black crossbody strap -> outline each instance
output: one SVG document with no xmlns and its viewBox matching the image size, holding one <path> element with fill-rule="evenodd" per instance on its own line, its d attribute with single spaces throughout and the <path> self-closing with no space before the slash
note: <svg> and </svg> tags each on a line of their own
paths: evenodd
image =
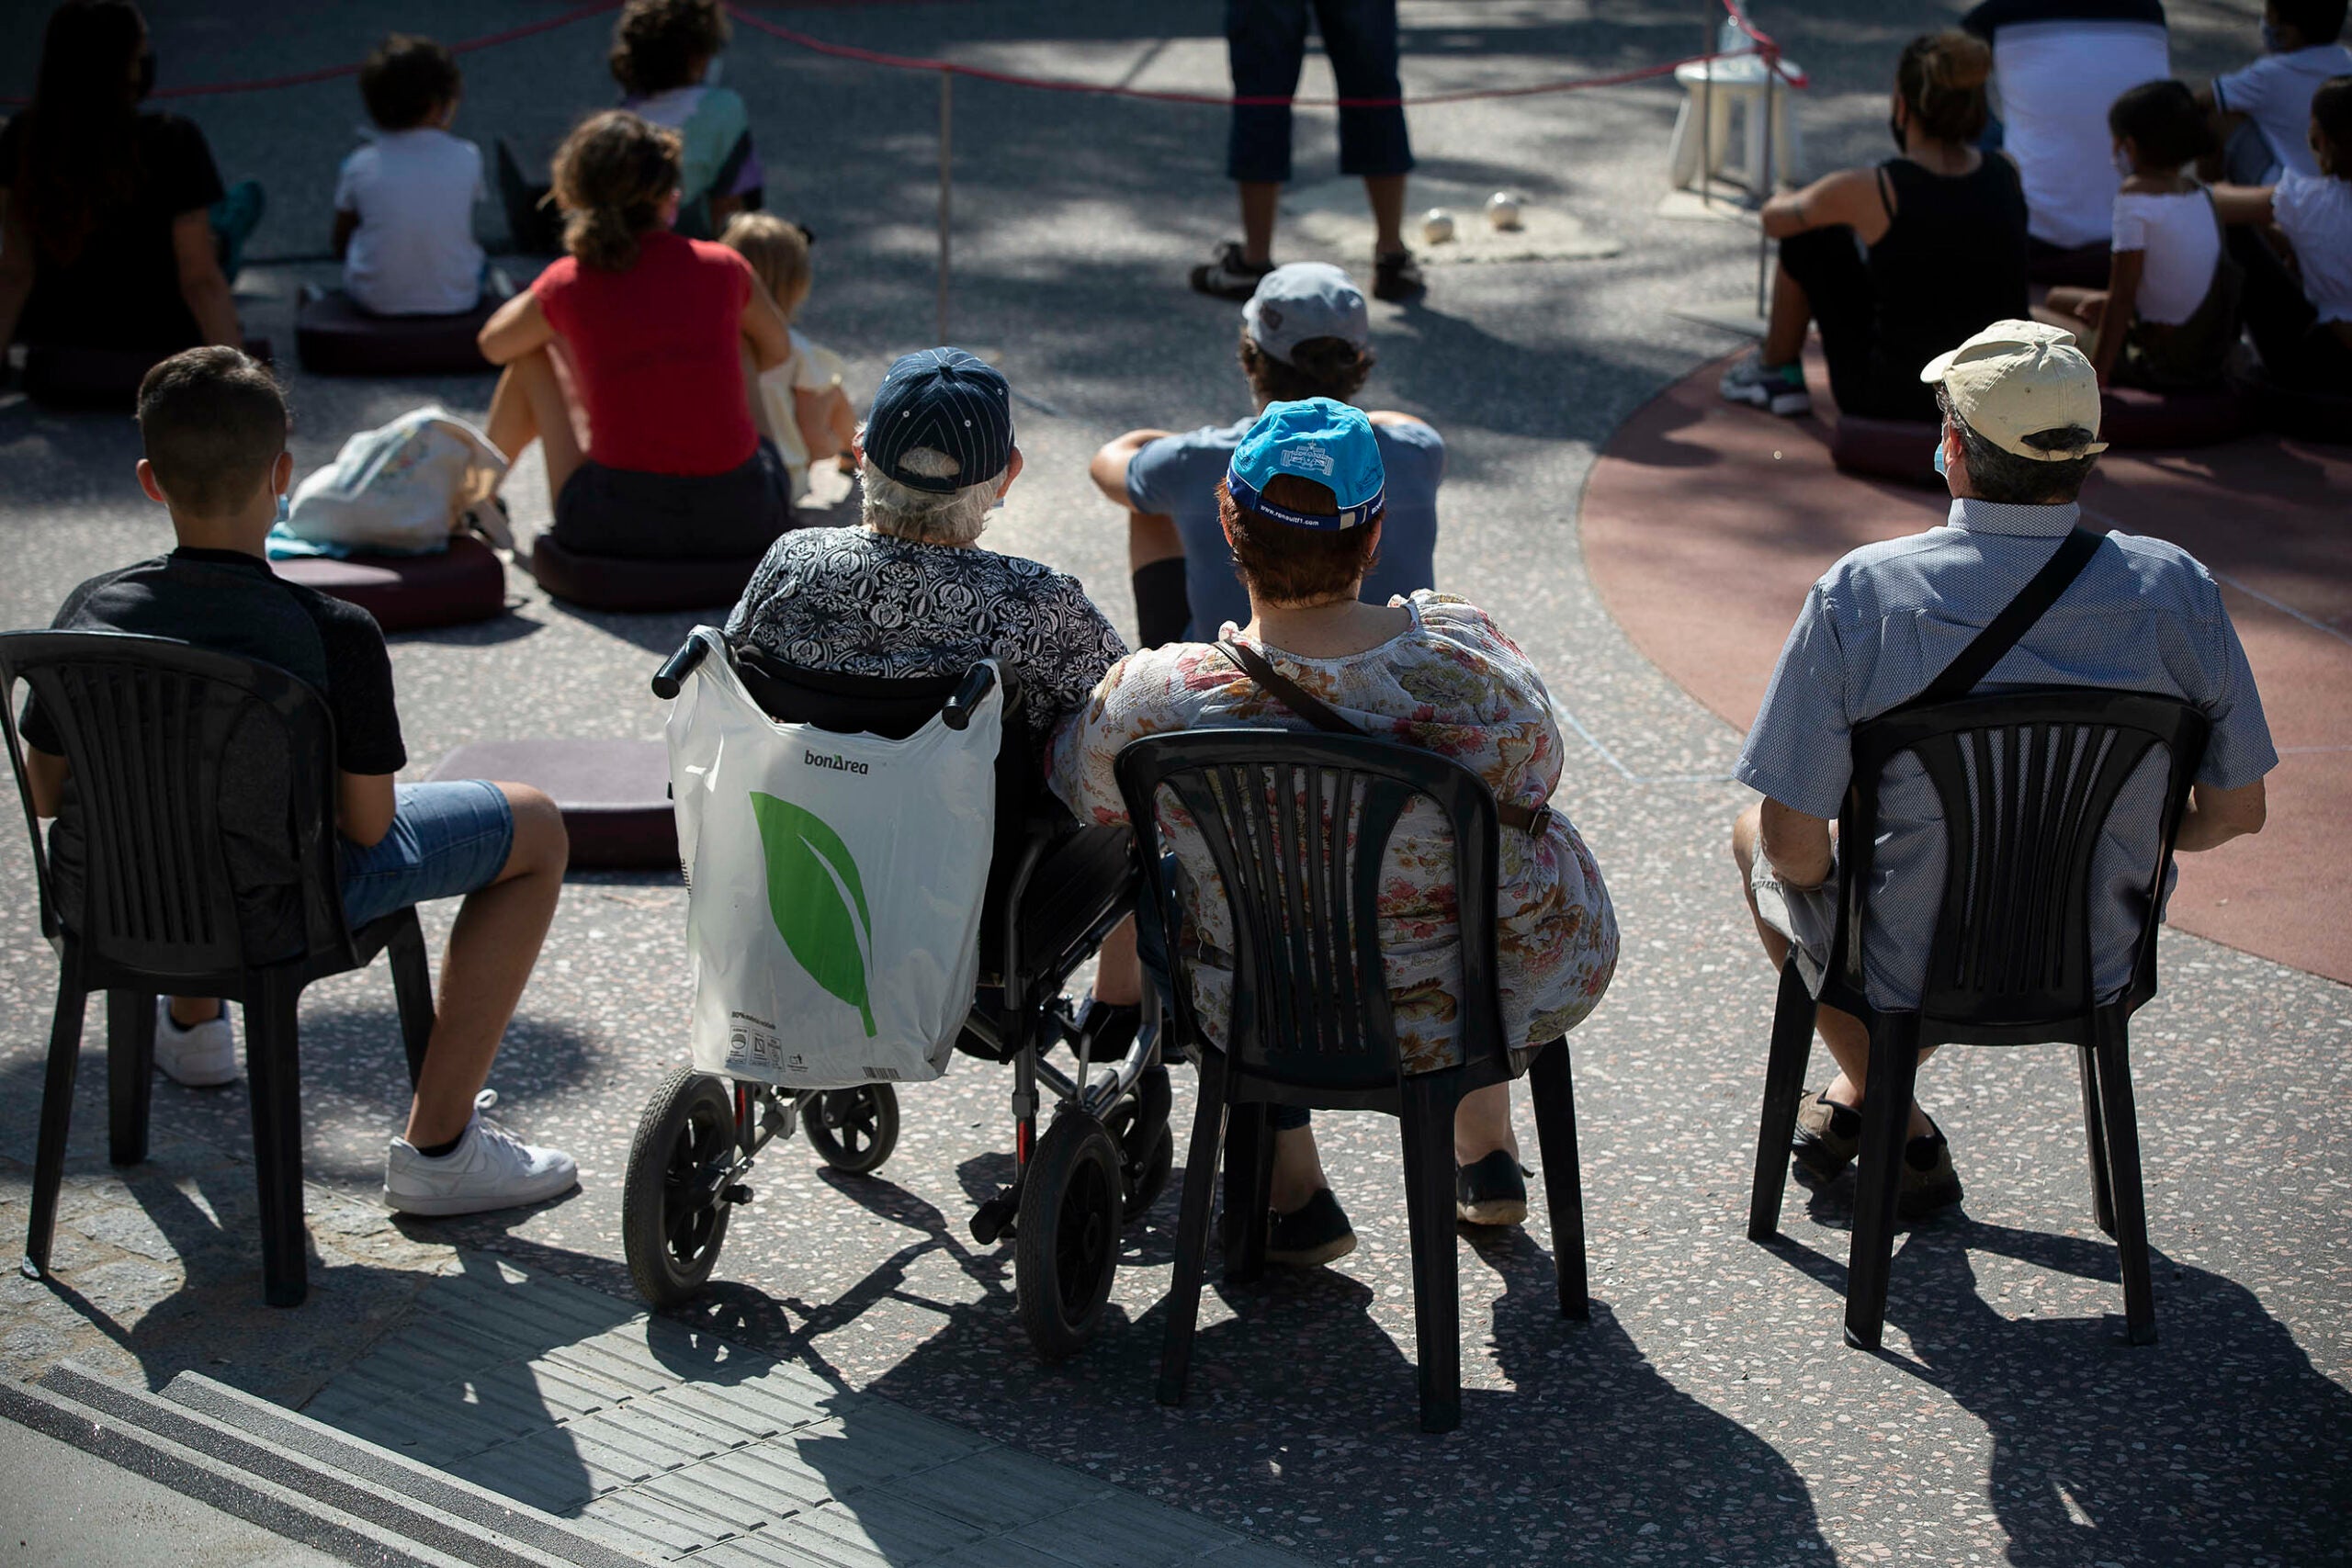
<svg viewBox="0 0 2352 1568">
<path fill-rule="evenodd" d="M 1367 732 L 1282 674 L 1260 654 L 1227 639 L 1216 644 L 1221 652 L 1260 687 L 1318 730 L 1370 738 Z M 1551 815 L 1549 806 L 1532 808 L 1498 801 L 1497 815 L 1501 825 L 1539 838 L 1547 830 Z"/>
<path fill-rule="evenodd" d="M 2100 536 L 2078 526 L 2071 532 L 2042 568 L 1993 619 L 1907 707 L 1955 700 L 1968 695 L 2042 617 L 2087 565 L 2102 540 Z"/>
</svg>

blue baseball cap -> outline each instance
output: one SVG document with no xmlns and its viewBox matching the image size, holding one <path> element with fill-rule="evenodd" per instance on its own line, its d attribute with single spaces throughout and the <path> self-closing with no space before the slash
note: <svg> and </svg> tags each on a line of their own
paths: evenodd
<svg viewBox="0 0 2352 1568">
<path fill-rule="evenodd" d="M 896 482 L 929 492 L 947 493 L 996 478 L 1009 467 L 1013 445 L 1009 383 L 993 367 L 960 349 L 944 346 L 907 355 L 893 363 L 872 400 L 863 437 L 866 461 Z M 958 470 L 951 476 L 926 475 L 901 468 L 901 460 L 910 450 L 928 447 L 957 459 Z"/>
<path fill-rule="evenodd" d="M 1385 512 L 1385 469 L 1373 428 L 1362 411 L 1326 397 L 1270 404 L 1234 450 L 1226 481 L 1234 502 L 1250 511 L 1290 525 L 1323 531 L 1344 530 L 1376 523 Z M 1283 473 L 1315 481 L 1332 491 L 1339 511 L 1335 516 L 1300 513 L 1265 501 L 1262 491 L 1271 479 Z"/>
</svg>

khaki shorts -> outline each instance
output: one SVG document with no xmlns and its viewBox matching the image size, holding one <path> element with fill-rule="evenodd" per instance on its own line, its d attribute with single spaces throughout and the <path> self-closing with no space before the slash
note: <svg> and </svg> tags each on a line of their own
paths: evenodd
<svg viewBox="0 0 2352 1568">
<path fill-rule="evenodd" d="M 1750 875 L 1750 886 L 1758 915 L 1763 923 L 1787 939 L 1809 991 L 1819 996 L 1835 930 L 1837 912 L 1837 871 L 1834 862 L 1828 876 L 1817 888 L 1792 888 L 1779 879 L 1758 844 Z"/>
</svg>

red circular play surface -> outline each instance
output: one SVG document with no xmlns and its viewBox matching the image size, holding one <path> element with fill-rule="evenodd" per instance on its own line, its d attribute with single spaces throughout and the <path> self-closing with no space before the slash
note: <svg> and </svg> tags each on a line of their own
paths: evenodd
<svg viewBox="0 0 2352 1568">
<path fill-rule="evenodd" d="M 2352 450 L 2257 435 L 2178 453 L 2109 450 L 2083 496 L 2086 525 L 2164 537 L 2191 550 L 2219 580 L 2255 672 L 2281 763 L 2269 777 L 2269 821 L 2264 833 L 2183 861 L 2170 920 L 2192 932 L 2346 983 L 2352 983 L 2352 922 L 2344 907 L 2352 848 Z M 1724 366 L 1711 366 L 1670 388 L 1620 427 L 1591 473 L 1580 515 L 1588 566 L 1602 599 L 1639 649 L 1713 711 L 1743 731 L 1752 722 L 1782 641 L 1813 581 L 1842 553 L 1865 543 L 1917 532 L 1942 521 L 1950 502 L 1941 493 L 1846 477 L 1829 463 L 1826 375 L 1816 359 L 1808 373 L 1821 407 L 1813 417 L 1787 421 L 1720 400 L 1714 386 Z"/>
</svg>

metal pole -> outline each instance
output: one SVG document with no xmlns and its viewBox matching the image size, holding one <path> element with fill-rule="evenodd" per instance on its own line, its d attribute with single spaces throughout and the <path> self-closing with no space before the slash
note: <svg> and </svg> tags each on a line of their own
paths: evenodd
<svg viewBox="0 0 2352 1568">
<path fill-rule="evenodd" d="M 937 223 L 938 264 L 935 342 L 944 346 L 949 343 L 952 198 L 952 72 L 942 70 L 940 76 L 939 118 L 939 179 Z"/>
<path fill-rule="evenodd" d="M 1712 159 L 1711 114 L 1712 110 L 1712 59 L 1714 52 L 1715 38 L 1713 6 L 1702 1 L 1702 90 L 1700 103 L 1699 157 L 1702 209 L 1711 205 Z"/>
<path fill-rule="evenodd" d="M 1770 199 L 1778 186 L 1775 168 L 1773 134 L 1779 71 L 1776 60 L 1763 58 L 1767 71 L 1766 96 L 1763 107 L 1761 189 L 1758 192 L 1759 208 Z M 1768 256 L 1770 243 L 1759 222 L 1757 286 L 1758 318 L 1769 315 L 1768 276 Z"/>
</svg>

